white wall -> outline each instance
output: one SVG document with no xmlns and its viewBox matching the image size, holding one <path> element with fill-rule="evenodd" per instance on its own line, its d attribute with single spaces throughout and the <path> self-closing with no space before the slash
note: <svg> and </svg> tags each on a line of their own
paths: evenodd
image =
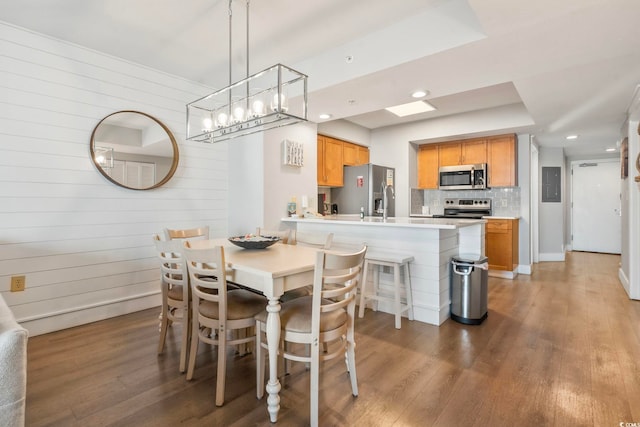
<svg viewBox="0 0 640 427">
<path fill-rule="evenodd" d="M 317 129 L 314 123 L 307 122 L 273 129 L 266 132 L 228 141 L 229 147 L 229 164 L 234 165 L 229 172 L 229 235 L 238 235 L 255 232 L 257 226 L 272 230 L 280 229 L 280 218 L 287 216 L 287 203 L 295 197 L 299 212 L 302 213 L 301 206 L 302 196 L 307 196 L 310 210 L 317 211 Z M 300 167 L 283 165 L 282 142 L 286 139 L 303 144 L 304 156 L 304 165 Z"/>
<path fill-rule="evenodd" d="M 564 175 L 565 165 L 564 153 L 562 148 L 554 148 L 540 147 L 539 156 L 539 176 L 542 177 L 542 167 L 561 167 L 562 185 L 561 203 L 542 203 L 540 197 L 539 212 L 539 257 L 540 261 L 564 261 L 565 257 L 564 237 L 565 235 L 565 205 L 567 198 L 567 193 Z"/>
<path fill-rule="evenodd" d="M 320 134 L 329 136 L 357 144 L 367 146 L 371 146 L 371 131 L 367 128 L 355 124 L 346 120 L 339 119 L 341 120 L 333 120 L 329 122 L 321 123 L 317 125 L 317 132 Z"/>
<path fill-rule="evenodd" d="M 531 232 L 532 228 L 531 215 L 531 205 L 530 201 L 531 197 L 531 136 L 528 134 L 522 134 L 517 136 L 517 156 L 518 186 L 520 189 L 520 208 L 519 231 L 519 263 L 518 272 L 524 274 L 531 274 L 532 268 L 531 243 Z"/>
<path fill-rule="evenodd" d="M 229 213 L 228 220 L 228 228 L 229 236 L 241 235 L 254 232 L 257 226 L 262 228 L 265 208 L 264 203 L 265 198 L 264 191 L 264 142 L 261 134 L 254 134 L 248 136 L 227 141 L 230 165 L 236 166 L 229 168 L 229 180 L 227 208 Z"/>
<path fill-rule="evenodd" d="M 619 273 L 620 280 L 631 299 L 640 299 L 640 257 L 640 182 L 636 182 L 635 178 L 640 176 L 640 170 L 635 169 L 636 160 L 640 155 L 640 136 L 638 136 L 640 119 L 640 106 L 637 101 L 638 97 L 634 96 L 636 103 L 630 111 L 630 119 L 628 125 L 629 151 L 629 177 L 623 182 L 622 227 L 623 238 L 622 243 L 622 263 Z"/>
<path fill-rule="evenodd" d="M 194 83 L 91 50 L 0 23 L 0 244 L 0 292 L 20 322 L 34 335 L 159 305 L 158 267 L 150 236 L 166 227 L 184 227 L 208 224 L 214 236 L 227 236 L 227 144 L 185 143 L 185 103 L 206 94 L 209 90 Z M 148 191 L 129 190 L 111 184 L 98 173 L 89 158 L 89 142 L 92 129 L 106 115 L 122 109 L 139 110 L 155 116 L 173 131 L 180 147 L 180 162 L 174 178 L 162 188 Z M 17 293 L 9 292 L 12 275 L 26 275 L 26 291 Z"/>
<path fill-rule="evenodd" d="M 296 197 L 298 213 L 302 215 L 302 196 L 307 196 L 310 210 L 317 211 L 317 128 L 315 123 L 307 122 L 275 129 L 265 133 L 265 155 L 264 160 L 266 173 L 264 177 L 265 189 L 265 213 L 262 225 L 270 229 L 278 229 L 280 225 L 280 219 L 287 216 L 287 204 L 292 197 Z M 301 168 L 282 164 L 282 142 L 285 138 L 303 144 L 304 149 L 304 164 Z"/>
</svg>

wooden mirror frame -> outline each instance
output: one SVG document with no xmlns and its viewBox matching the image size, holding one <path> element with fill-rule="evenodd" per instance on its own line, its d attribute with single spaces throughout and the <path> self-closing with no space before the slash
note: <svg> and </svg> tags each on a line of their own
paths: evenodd
<svg viewBox="0 0 640 427">
<path fill-rule="evenodd" d="M 109 181 L 121 187 L 133 190 L 148 190 L 160 187 L 170 180 L 173 176 L 177 168 L 179 160 L 179 151 L 177 142 L 173 134 L 166 125 L 154 117 L 146 113 L 133 110 L 121 110 L 110 114 L 104 117 L 95 127 L 92 132 L 89 146 L 90 148 L 90 155 L 92 162 L 98 171 Z M 116 115 L 124 113 L 135 114 L 143 116 L 151 120 L 160 126 L 166 133 L 169 138 L 172 148 L 173 154 L 172 159 L 172 163 L 166 175 L 161 179 L 156 181 L 154 185 L 148 187 L 140 188 L 132 187 L 125 184 L 110 176 L 96 160 L 96 156 L 95 147 L 96 143 L 95 138 L 99 127 L 108 119 Z"/>
</svg>

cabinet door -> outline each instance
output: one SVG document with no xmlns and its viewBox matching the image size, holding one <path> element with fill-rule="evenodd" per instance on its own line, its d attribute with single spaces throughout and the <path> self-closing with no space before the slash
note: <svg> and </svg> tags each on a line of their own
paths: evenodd
<svg viewBox="0 0 640 427">
<path fill-rule="evenodd" d="M 516 140 L 515 135 L 503 135 L 489 138 L 487 142 L 488 184 L 490 187 L 508 187 L 517 186 L 517 159 Z"/>
<path fill-rule="evenodd" d="M 485 139 L 479 139 L 477 140 L 472 140 L 464 141 L 462 145 L 462 164 L 470 164 L 487 163 L 487 143 Z"/>
<path fill-rule="evenodd" d="M 493 270 L 514 271 L 517 269 L 519 262 L 519 223 L 518 219 L 489 219 L 486 225 L 486 232 L 485 249 L 489 264 L 489 268 Z"/>
<path fill-rule="evenodd" d="M 419 147 L 417 160 L 418 178 L 418 187 L 425 189 L 438 189 L 439 152 L 438 145 L 434 144 L 426 144 Z"/>
<path fill-rule="evenodd" d="M 367 147 L 361 146 L 357 146 L 358 158 L 358 165 L 367 164 L 370 162 L 369 157 L 369 148 Z"/>
<path fill-rule="evenodd" d="M 324 164 L 325 180 L 323 185 L 330 186 L 343 186 L 343 146 L 342 141 L 328 137 L 324 137 Z"/>
<path fill-rule="evenodd" d="M 324 157 L 325 137 L 318 134 L 317 139 L 317 181 L 318 185 L 325 185 L 325 168 Z"/>
<path fill-rule="evenodd" d="M 513 267 L 512 253 L 513 255 L 511 221 L 507 220 L 488 220 L 486 227 L 486 234 L 485 249 L 489 264 L 489 268 L 495 270 L 512 271 Z"/>
<path fill-rule="evenodd" d="M 343 142 L 343 164 L 346 166 L 351 166 L 358 165 L 358 156 L 357 145 L 347 142 Z"/>
<path fill-rule="evenodd" d="M 462 153 L 461 149 L 462 145 L 461 143 L 445 143 L 439 145 L 439 166 L 452 166 L 461 164 Z"/>
</svg>

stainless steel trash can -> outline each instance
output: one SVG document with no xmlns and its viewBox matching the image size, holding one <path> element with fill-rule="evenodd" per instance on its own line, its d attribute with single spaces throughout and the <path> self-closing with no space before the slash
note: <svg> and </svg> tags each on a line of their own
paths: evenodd
<svg viewBox="0 0 640 427">
<path fill-rule="evenodd" d="M 488 258 L 484 256 L 467 255 L 453 256 L 450 263 L 451 318 L 458 322 L 466 324 L 479 324 L 483 322 L 488 315 L 487 302 L 488 278 Z"/>
</svg>

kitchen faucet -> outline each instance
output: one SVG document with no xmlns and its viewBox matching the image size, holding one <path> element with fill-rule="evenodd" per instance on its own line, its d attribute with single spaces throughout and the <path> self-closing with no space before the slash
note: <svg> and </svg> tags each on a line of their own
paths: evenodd
<svg viewBox="0 0 640 427">
<path fill-rule="evenodd" d="M 383 221 L 387 221 L 387 208 L 388 204 L 387 189 L 391 189 L 392 198 L 395 199 L 395 193 L 394 189 L 392 185 L 387 185 L 384 180 L 381 185 L 383 196 L 382 204 L 383 216 Z"/>
</svg>

